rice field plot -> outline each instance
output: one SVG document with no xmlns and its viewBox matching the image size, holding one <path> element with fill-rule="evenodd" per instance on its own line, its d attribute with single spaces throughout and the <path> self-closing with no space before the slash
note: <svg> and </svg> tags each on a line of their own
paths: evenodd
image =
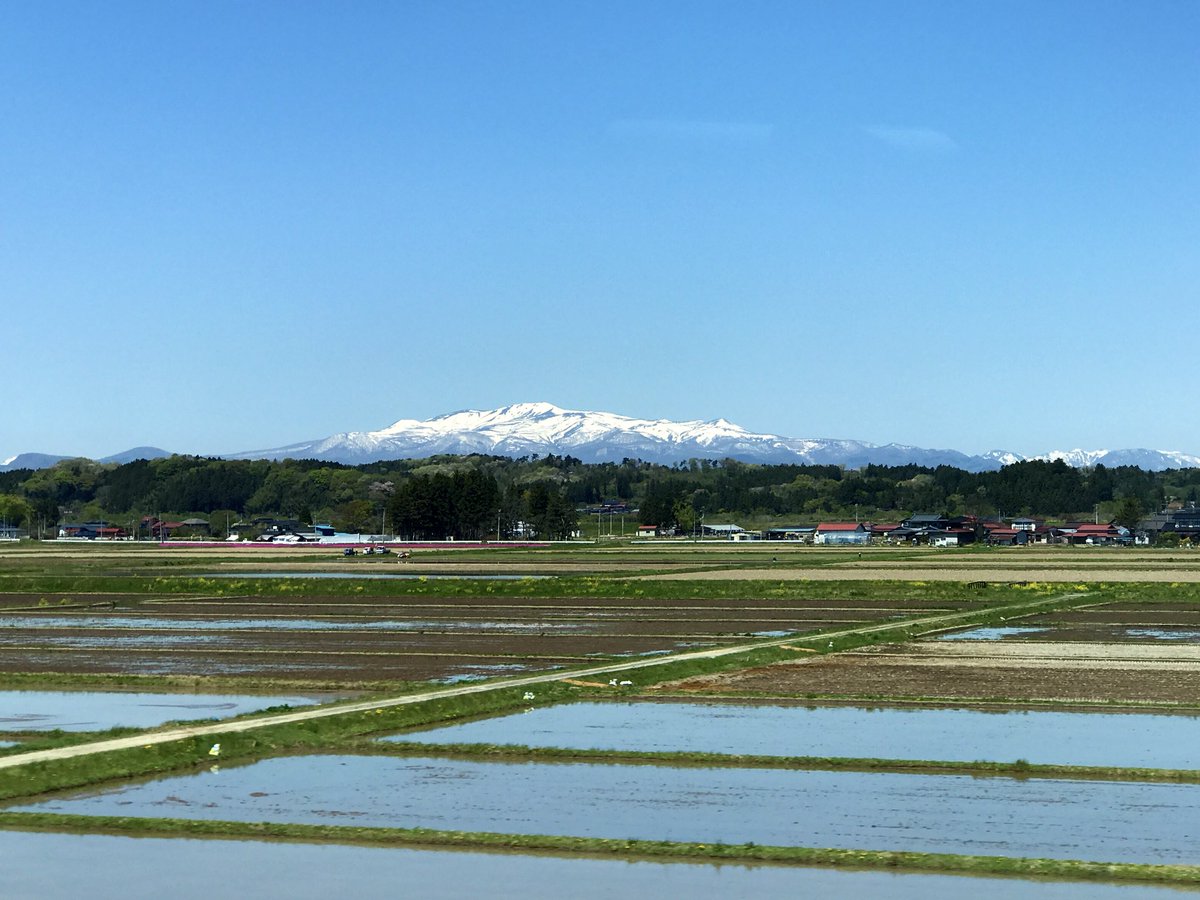
<svg viewBox="0 0 1200 900">
<path fill-rule="evenodd" d="M 1200 828 L 1200 785 L 1102 781 L 983 779 L 961 775 L 580 763 L 500 762 L 445 758 L 316 754 L 268 758 L 246 765 L 187 772 L 147 781 L 54 796 L 6 808 L 19 812 L 313 825 L 349 823 L 358 828 L 421 828 L 494 834 L 575 836 L 579 838 L 812 847 L 893 852 L 945 853 L 1142 864 L 1196 864 L 1195 832 Z"/>
<path fill-rule="evenodd" d="M 759 695 L 790 697 L 935 702 L 943 701 L 1030 704 L 1061 703 L 1151 704 L 1194 707 L 1200 704 L 1200 656 L 1180 656 L 1177 647 L 1128 645 L 1145 652 L 1115 658 L 1109 646 L 1047 642 L 950 641 L 888 645 L 661 684 L 659 689 L 685 693 Z"/>
<path fill-rule="evenodd" d="M 113 608 L 139 602 L 144 598 L 140 595 L 131 595 L 115 593 L 79 592 L 64 591 L 31 593 L 23 592 L 0 592 L 0 610 L 35 610 L 51 608 Z"/>
<path fill-rule="evenodd" d="M 677 682 L 659 687 L 686 693 L 722 693 L 819 698 L 866 698 L 879 700 L 1029 703 L 1095 703 L 1200 707 L 1200 619 L 1193 604 L 1148 601 L 1144 603 L 1113 603 L 1025 617 L 1010 623 L 938 634 L 911 643 L 882 645 Z"/>
<path fill-rule="evenodd" d="M 1200 583 L 1200 554 L 1155 550 L 1140 551 L 1118 548 L 1027 547 L 1023 548 L 913 549 L 904 554 L 844 548 L 840 554 L 828 554 L 820 566 L 758 565 L 750 557 L 738 567 L 714 567 L 690 574 L 665 571 L 642 576 L 650 580 L 673 580 L 692 578 L 699 580 L 854 581 L 987 582 L 997 584 L 1032 581 L 1061 584 L 1092 583 Z"/>
<path fill-rule="evenodd" d="M 982 629 L 949 636 L 955 638 L 1006 641 L 1093 643 L 1097 645 L 1170 642 L 1200 645 L 1200 609 L 1193 603 L 1178 603 L 1150 601 L 1143 603 L 1114 603 L 1080 609 L 1066 610 L 1023 618 L 1019 627 Z M 1100 657 L 1104 651 L 1098 647 L 1094 653 Z"/>
<path fill-rule="evenodd" d="M 122 597 L 83 609 L 12 609 L 0 612 L 0 650 L 9 673 L 209 676 L 347 683 L 370 681 L 451 680 L 581 665 L 602 659 L 661 654 L 682 649 L 717 647 L 757 636 L 770 637 L 970 607 L 973 601 L 836 600 L 812 599 L 780 600 L 660 599 L 638 598 L 605 603 L 592 598 L 521 598 L 484 596 L 441 600 L 425 596 L 302 595 L 246 597 Z"/>
</svg>

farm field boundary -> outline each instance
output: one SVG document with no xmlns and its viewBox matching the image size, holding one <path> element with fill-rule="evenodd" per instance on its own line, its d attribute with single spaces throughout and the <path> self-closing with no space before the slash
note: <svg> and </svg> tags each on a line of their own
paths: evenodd
<svg viewBox="0 0 1200 900">
<path fill-rule="evenodd" d="M 115 834 L 135 836 L 210 837 L 332 842 L 348 844 L 502 850 L 669 861 L 742 862 L 869 868 L 913 871 L 1048 878 L 1081 881 L 1192 885 L 1200 882 L 1200 866 L 1094 862 L 1070 860 L 847 849 L 594 838 L 392 828 L 116 817 L 76 816 L 42 813 L 0 813 L 0 828 Z"/>
<path fill-rule="evenodd" d="M 335 704 L 223 722 L 164 729 L 123 737 L 0 757 L 0 797 L 12 797 L 93 783 L 100 780 L 166 771 L 203 760 L 209 740 L 228 746 L 227 756 L 250 758 L 292 746 L 313 746 L 332 739 L 399 728 L 529 704 L 528 688 L 541 686 L 541 702 L 562 700 L 579 691 L 563 680 L 620 674 L 659 681 L 749 665 L 761 665 L 795 655 L 790 649 L 801 645 L 814 652 L 829 652 L 883 640 L 905 640 L 929 630 L 995 621 L 1095 601 L 1089 593 L 1070 593 L 987 608 L 835 630 L 619 662 L 608 662 L 585 668 L 498 679 L 383 698 Z"/>
</svg>

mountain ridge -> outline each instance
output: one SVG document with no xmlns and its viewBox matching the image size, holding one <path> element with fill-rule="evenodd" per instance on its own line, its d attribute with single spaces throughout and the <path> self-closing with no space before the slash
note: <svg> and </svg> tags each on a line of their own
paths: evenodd
<svg viewBox="0 0 1200 900">
<path fill-rule="evenodd" d="M 855 469 L 869 464 L 892 465 L 952 466 L 970 471 L 991 471 L 1022 460 L 1061 460 L 1075 467 L 1134 465 L 1147 470 L 1200 467 L 1200 456 L 1180 452 L 1142 449 L 1100 450 L 1072 449 L 1027 456 L 1000 449 L 974 455 L 951 449 L 931 449 L 896 443 L 881 444 L 849 439 L 804 439 L 750 431 L 723 418 L 700 420 L 639 419 L 615 413 L 563 409 L 548 402 L 524 402 L 488 410 L 463 409 L 424 420 L 400 419 L 376 431 L 351 431 L 266 449 L 219 455 L 227 459 L 308 458 L 353 465 L 385 460 L 474 453 L 515 457 L 546 454 L 569 455 L 590 463 L 617 462 L 629 457 L 669 465 L 692 459 L 732 459 L 760 463 L 833 464 Z M 22 453 L 0 464 L 0 472 L 21 468 L 45 468 L 66 457 Z M 98 461 L 117 462 L 171 455 L 155 447 L 139 447 Z"/>
<path fill-rule="evenodd" d="M 725 419 L 676 421 L 665 419 L 640 419 L 609 412 L 567 410 L 546 402 L 525 402 L 489 410 L 463 409 L 424 420 L 401 419 L 377 431 L 352 431 L 277 448 L 232 454 L 226 458 L 313 458 L 352 464 L 399 458 L 419 458 L 433 455 L 478 453 L 512 456 L 553 453 L 574 456 L 586 462 L 618 462 L 627 457 L 671 465 L 692 458 L 736 458 L 747 462 L 833 464 L 856 468 L 872 463 L 887 465 L 951 465 L 971 471 L 994 470 L 1021 460 L 1061 458 L 1071 466 L 1136 465 L 1153 470 L 1200 466 L 1200 456 L 1148 449 L 1055 451 L 1031 457 L 1000 449 L 974 455 L 951 449 L 928 449 L 898 443 L 880 444 L 848 439 L 804 439 L 749 431 Z"/>
</svg>

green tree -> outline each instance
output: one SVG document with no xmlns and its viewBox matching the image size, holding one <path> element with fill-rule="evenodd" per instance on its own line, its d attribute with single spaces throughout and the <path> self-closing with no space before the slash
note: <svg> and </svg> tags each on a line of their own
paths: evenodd
<svg viewBox="0 0 1200 900">
<path fill-rule="evenodd" d="M 33 521 L 34 510 L 31 504 L 25 499 L 19 496 L 11 494 L 0 494 L 0 522 L 15 527 L 28 527 Z"/>
<path fill-rule="evenodd" d="M 1122 526 L 1132 531 L 1143 518 L 1144 512 L 1141 502 L 1137 497 L 1127 496 L 1120 500 L 1114 520 L 1115 524 Z"/>
<path fill-rule="evenodd" d="M 367 499 L 347 501 L 335 507 L 332 524 L 335 530 L 352 533 L 369 533 L 373 531 L 373 525 L 375 518 L 372 505 Z"/>
<path fill-rule="evenodd" d="M 679 530 L 684 534 L 691 534 L 695 529 L 698 519 L 698 515 L 691 502 L 683 497 L 675 502 L 673 509 L 673 516 Z"/>
</svg>

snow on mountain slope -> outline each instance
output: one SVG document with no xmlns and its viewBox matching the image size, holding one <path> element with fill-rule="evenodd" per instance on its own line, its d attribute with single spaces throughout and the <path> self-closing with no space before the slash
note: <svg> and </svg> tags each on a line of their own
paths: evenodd
<svg viewBox="0 0 1200 900">
<path fill-rule="evenodd" d="M 355 464 L 391 459 L 422 458 L 439 454 L 482 454 L 514 457 L 551 454 L 574 456 L 586 462 L 619 462 L 626 457 L 669 465 L 690 459 L 740 459 L 748 462 L 827 464 L 858 468 L 868 464 L 950 466 L 972 471 L 995 470 L 1027 458 L 1001 449 L 974 456 L 950 449 L 928 449 L 893 443 L 881 445 L 855 440 L 793 438 L 749 431 L 724 419 L 684 421 L 635 418 L 608 412 L 565 410 L 547 402 L 520 403 L 492 410 L 463 410 L 424 420 L 402 419 L 378 431 L 354 431 L 275 448 L 226 455 L 231 459 L 261 459 L 308 458 Z M 1061 460 L 1075 467 L 1131 465 L 1147 470 L 1200 467 L 1200 457 L 1179 452 L 1141 449 L 1087 451 L 1078 449 L 1043 454 L 1029 459 Z M 20 454 L 0 465 L 0 471 L 22 467 L 43 468 L 63 458 L 38 454 Z M 102 460 L 117 462 L 168 455 L 157 448 L 142 447 Z"/>
<path fill-rule="evenodd" d="M 235 454 L 235 458 L 264 458 L 307 457 L 353 464 L 387 458 L 416 458 L 442 453 L 479 453 L 509 456 L 554 454 L 574 456 L 588 462 L 619 461 L 626 457 L 670 464 L 692 458 L 720 459 L 730 457 L 752 462 L 833 464 L 857 467 L 871 463 L 892 464 L 952 465 L 975 470 L 1000 468 L 1003 459 L 1018 459 L 1017 455 L 998 451 L 997 458 L 975 457 L 952 450 L 931 450 L 896 444 L 878 445 L 855 440 L 801 439 L 751 432 L 724 419 L 685 421 L 639 419 L 613 413 L 565 410 L 547 402 L 517 404 L 493 410 L 464 410 L 424 420 L 402 419 L 379 431 L 342 433 L 327 438 L 273 449 Z"/>
<path fill-rule="evenodd" d="M 1165 451 L 1141 449 L 1107 450 L 1089 450 L 1076 449 L 1068 451 L 1054 451 L 1031 458 L 1049 461 L 1060 460 L 1073 467 L 1089 467 L 1102 464 L 1108 467 L 1127 466 L 1136 466 L 1145 470 L 1156 471 L 1173 468 L 1187 468 L 1200 467 L 1200 457 L 1175 451 Z"/>
</svg>

